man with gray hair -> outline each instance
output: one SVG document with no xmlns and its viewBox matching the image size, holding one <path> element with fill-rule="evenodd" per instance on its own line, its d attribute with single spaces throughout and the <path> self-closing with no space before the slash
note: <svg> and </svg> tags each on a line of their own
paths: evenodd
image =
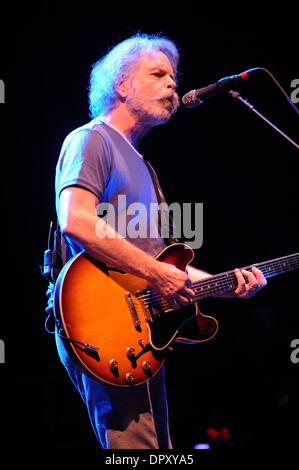
<svg viewBox="0 0 299 470">
<path fill-rule="evenodd" d="M 175 309 L 188 304 L 194 295 L 191 280 L 205 277 L 209 274 L 188 266 L 188 272 L 184 272 L 170 264 L 158 261 L 154 256 L 165 247 L 165 241 L 157 228 L 157 237 L 135 237 L 126 232 L 126 236 L 120 235 L 118 226 L 113 227 L 97 214 L 97 206 L 102 203 L 109 203 L 117 210 L 125 210 L 127 227 L 134 216 L 127 209 L 133 203 L 141 203 L 146 207 L 158 202 L 153 179 L 154 171 L 150 169 L 137 149 L 141 138 L 152 128 L 167 122 L 178 107 L 179 99 L 175 90 L 179 54 L 173 42 L 161 36 L 137 34 L 114 47 L 107 55 L 93 65 L 91 74 L 89 93 L 91 122 L 69 133 L 63 144 L 56 170 L 56 203 L 59 223 L 66 244 L 67 260 L 83 250 L 97 260 L 144 279 Z M 104 449 L 172 449 L 169 433 L 167 405 L 163 368 L 151 379 L 135 388 L 119 388 L 108 384 L 93 381 L 79 369 L 68 353 L 62 338 L 56 333 L 57 346 L 60 358 L 86 405 L 95 434 Z M 262 273 L 254 268 L 251 272 L 235 270 L 239 285 L 232 295 L 248 298 L 266 283 Z M 125 208 L 116 207 L 120 196 L 125 196 Z"/>
</svg>

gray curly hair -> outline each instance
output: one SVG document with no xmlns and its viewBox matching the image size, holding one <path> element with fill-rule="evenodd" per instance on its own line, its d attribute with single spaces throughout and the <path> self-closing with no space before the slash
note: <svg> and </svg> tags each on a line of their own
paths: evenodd
<svg viewBox="0 0 299 470">
<path fill-rule="evenodd" d="M 115 106 L 117 95 L 115 86 L 122 78 L 133 70 L 137 63 L 140 54 L 145 51 L 149 53 L 158 50 L 164 53 L 168 58 L 176 76 L 179 58 L 178 50 L 175 44 L 169 38 L 158 35 L 137 34 L 135 35 L 121 42 L 110 50 L 105 56 L 93 64 L 90 76 L 89 89 L 89 107 L 91 119 L 105 114 Z"/>
</svg>

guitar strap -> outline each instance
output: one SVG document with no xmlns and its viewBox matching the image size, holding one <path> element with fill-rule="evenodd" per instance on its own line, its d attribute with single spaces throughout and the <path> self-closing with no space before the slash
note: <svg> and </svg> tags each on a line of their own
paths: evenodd
<svg viewBox="0 0 299 470">
<path fill-rule="evenodd" d="M 167 217 L 164 210 L 158 210 L 158 225 L 160 237 L 164 239 L 165 244 L 168 245 L 179 242 L 179 240 L 174 237 L 174 231 L 175 229 L 173 219 L 168 209 L 167 210 Z M 165 203 L 163 206 L 165 209 L 165 205 L 168 208 L 164 194 L 159 183 L 157 175 L 149 161 L 144 160 L 150 174 L 156 194 L 158 204 Z M 168 237 L 163 237 L 163 227 L 165 227 L 167 231 Z"/>
</svg>

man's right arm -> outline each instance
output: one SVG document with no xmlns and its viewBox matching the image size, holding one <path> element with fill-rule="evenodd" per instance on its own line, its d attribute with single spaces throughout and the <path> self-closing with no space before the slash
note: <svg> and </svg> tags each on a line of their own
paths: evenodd
<svg viewBox="0 0 299 470">
<path fill-rule="evenodd" d="M 169 264 L 158 261 L 123 238 L 116 232 L 102 219 L 96 215 L 96 208 L 99 202 L 97 197 L 91 192 L 79 187 L 66 187 L 60 195 L 59 220 L 62 232 L 75 241 L 91 256 L 105 263 L 116 267 L 124 271 L 135 275 L 144 279 L 169 302 L 173 308 L 179 308 L 180 304 L 185 304 L 195 293 L 190 289 L 191 283 L 190 279 L 186 273 Z"/>
</svg>

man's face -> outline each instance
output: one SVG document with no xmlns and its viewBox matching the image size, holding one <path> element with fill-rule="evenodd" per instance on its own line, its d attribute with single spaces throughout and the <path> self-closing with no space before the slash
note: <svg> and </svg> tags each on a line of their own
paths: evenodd
<svg viewBox="0 0 299 470">
<path fill-rule="evenodd" d="M 138 120 L 142 124 L 148 126 L 155 126 L 167 122 L 171 116 L 177 109 L 179 104 L 178 94 L 174 91 L 176 86 L 173 69 L 166 55 L 160 51 L 155 51 L 153 54 L 143 53 L 140 58 L 136 68 L 128 79 L 128 94 L 126 98 L 126 104 L 129 110 Z"/>
</svg>

